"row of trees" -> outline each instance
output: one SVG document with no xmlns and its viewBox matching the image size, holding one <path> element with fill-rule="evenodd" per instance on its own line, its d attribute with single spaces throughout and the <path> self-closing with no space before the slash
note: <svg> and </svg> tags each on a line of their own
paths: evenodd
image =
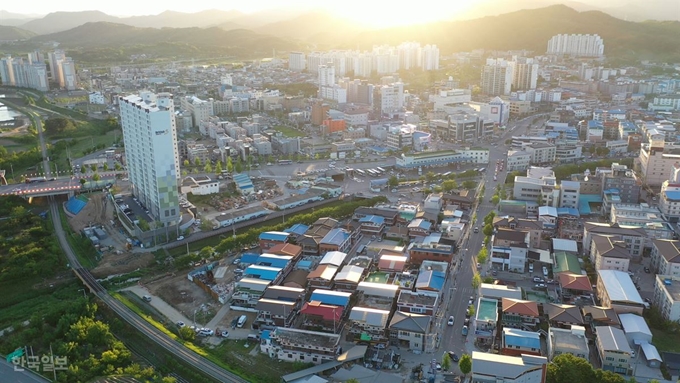
<svg viewBox="0 0 680 383">
<path fill-rule="evenodd" d="M 476 255 L 476 259 L 477 263 L 482 264 L 486 263 L 489 255 L 487 246 L 489 243 L 494 230 L 493 225 L 493 220 L 496 216 L 495 212 L 491 210 L 483 219 L 483 227 L 482 231 L 484 235 L 483 245 L 479 251 Z M 485 282 L 486 283 L 492 282 L 493 278 L 488 277 L 483 280 L 481 276 L 478 272 L 475 272 L 472 279 L 472 286 L 475 290 L 480 287 L 481 283 Z"/>
</svg>

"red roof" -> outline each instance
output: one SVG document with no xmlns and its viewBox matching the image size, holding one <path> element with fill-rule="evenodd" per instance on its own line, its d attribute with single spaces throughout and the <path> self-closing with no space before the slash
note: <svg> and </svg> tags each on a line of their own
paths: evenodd
<svg viewBox="0 0 680 383">
<path fill-rule="evenodd" d="M 325 305 L 320 302 L 316 301 L 311 301 L 304 304 L 300 312 L 302 314 L 308 315 L 321 316 L 325 320 L 330 321 L 334 320 L 338 321 L 342 318 L 343 309 L 342 307 L 330 305 Z"/>
<path fill-rule="evenodd" d="M 533 317 L 539 317 L 538 304 L 534 301 L 528 301 L 505 298 L 502 298 L 502 311 L 504 312 L 516 314 Z"/>
<path fill-rule="evenodd" d="M 272 254 L 278 255 L 291 256 L 298 256 L 302 252 L 302 248 L 300 246 L 288 243 L 281 243 L 274 246 L 267 251 Z"/>
<path fill-rule="evenodd" d="M 592 286 L 589 279 L 586 275 L 581 275 L 570 273 L 565 273 L 558 274 L 558 281 L 562 288 L 581 291 L 585 291 L 592 292 Z"/>
</svg>

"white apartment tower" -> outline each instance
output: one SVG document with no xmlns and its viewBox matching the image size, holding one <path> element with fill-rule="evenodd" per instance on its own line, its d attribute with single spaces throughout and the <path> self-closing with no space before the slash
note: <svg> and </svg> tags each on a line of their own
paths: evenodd
<svg viewBox="0 0 680 383">
<path fill-rule="evenodd" d="M 513 68 L 512 87 L 516 90 L 527 90 L 536 89 L 538 76 L 538 64 L 534 63 L 533 59 L 521 57 L 519 58 L 514 58 L 510 64 Z"/>
<path fill-rule="evenodd" d="M 67 90 L 75 90 L 77 85 L 77 80 L 76 76 L 75 63 L 70 57 L 66 57 L 61 63 L 62 83 L 61 81 L 59 86 Z"/>
<path fill-rule="evenodd" d="M 22 58 L 14 58 L 8 56 L 0 60 L 0 78 L 4 85 L 30 88 L 42 91 L 48 91 L 49 87 L 46 64 L 37 62 L 33 63 Z"/>
<path fill-rule="evenodd" d="M 404 106 L 404 84 L 400 82 L 398 82 L 388 85 L 384 85 L 380 87 L 381 105 L 381 112 L 384 113 L 396 112 L 401 110 Z"/>
<path fill-rule="evenodd" d="M 330 64 L 328 65 L 320 65 L 318 69 L 318 77 L 319 87 L 329 86 L 330 87 L 336 85 L 335 78 L 335 70 L 334 65 Z"/>
<path fill-rule="evenodd" d="M 481 83 L 482 92 L 488 95 L 510 95 L 513 79 L 513 75 L 514 67 L 506 61 L 502 59 L 487 59 L 486 65 L 482 68 Z"/>
<path fill-rule="evenodd" d="M 566 55 L 564 54 L 583 57 L 600 57 L 604 55 L 604 44 L 603 40 L 599 35 L 581 34 L 560 34 L 552 37 L 548 42 L 547 53 L 549 54 Z"/>
<path fill-rule="evenodd" d="M 134 194 L 156 220 L 167 226 L 175 225 L 180 218 L 178 180 L 180 174 L 173 96 L 168 93 L 154 94 L 150 92 L 143 92 L 138 95 L 119 97 L 120 115 L 126 154 L 127 167 Z"/>
<path fill-rule="evenodd" d="M 439 50 L 437 46 L 428 44 L 422 49 L 421 66 L 424 71 L 430 71 L 439 69 Z"/>
<path fill-rule="evenodd" d="M 304 71 L 306 68 L 306 58 L 304 52 L 289 52 L 289 69 L 293 71 Z"/>
</svg>

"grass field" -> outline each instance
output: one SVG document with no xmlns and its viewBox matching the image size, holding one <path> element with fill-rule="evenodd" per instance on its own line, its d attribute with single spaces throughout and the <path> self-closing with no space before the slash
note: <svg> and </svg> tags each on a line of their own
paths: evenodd
<svg viewBox="0 0 680 383">
<path fill-rule="evenodd" d="M 114 143 L 116 139 L 121 139 L 123 133 L 119 130 L 111 131 L 104 135 L 85 137 L 78 138 L 78 143 L 74 145 L 69 149 L 72 157 L 79 157 L 83 156 L 83 151 L 102 144 L 109 148 Z"/>
<path fill-rule="evenodd" d="M 282 133 L 287 137 L 293 137 L 291 138 L 297 137 L 301 137 L 306 136 L 301 132 L 293 128 L 285 126 L 280 125 L 274 127 L 274 130 L 280 131 Z"/>
<path fill-rule="evenodd" d="M 653 336 L 653 343 L 657 348 L 659 352 L 667 351 L 668 352 L 680 352 L 680 334 L 668 332 L 653 328 L 651 329 Z"/>
</svg>

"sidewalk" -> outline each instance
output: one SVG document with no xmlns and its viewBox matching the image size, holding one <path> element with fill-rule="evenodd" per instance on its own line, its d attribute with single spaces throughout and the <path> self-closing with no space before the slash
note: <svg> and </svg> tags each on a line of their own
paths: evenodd
<svg viewBox="0 0 680 383">
<path fill-rule="evenodd" d="M 173 307 L 164 301 L 160 298 L 151 294 L 146 288 L 138 285 L 137 285 L 126 288 L 122 291 L 130 291 L 137 295 L 141 298 L 145 295 L 151 296 L 153 298 L 147 303 L 153 307 L 165 316 L 173 323 L 181 321 L 188 325 L 192 325 L 192 320 L 187 318 Z"/>
</svg>

